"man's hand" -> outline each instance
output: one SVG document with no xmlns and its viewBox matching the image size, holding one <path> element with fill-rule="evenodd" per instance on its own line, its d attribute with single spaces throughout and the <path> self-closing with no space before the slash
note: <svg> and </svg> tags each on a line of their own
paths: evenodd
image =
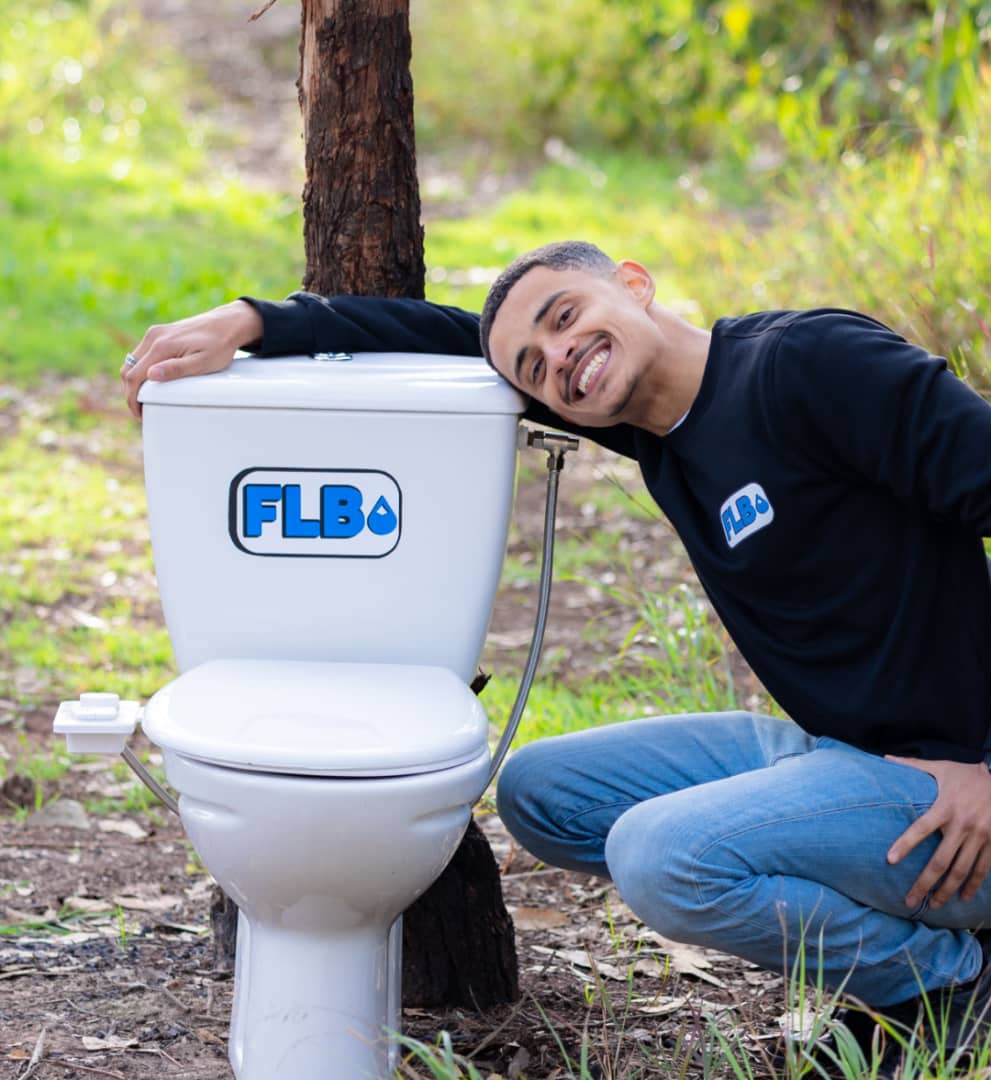
<svg viewBox="0 0 991 1080">
<path fill-rule="evenodd" d="M 930 902 L 930 910 L 939 908 L 959 891 L 962 901 L 972 899 L 991 867 L 991 775 L 983 763 L 972 764 L 949 761 L 931 761 L 886 755 L 886 759 L 919 769 L 932 775 L 938 783 L 938 796 L 930 809 L 916 820 L 893 844 L 886 855 L 889 863 L 896 864 L 926 838 L 936 831 L 942 832 L 942 840 L 926 867 L 911 887 L 905 901 L 907 906 L 915 908 L 937 883 L 941 882 Z"/>
<path fill-rule="evenodd" d="M 138 418 L 142 413 L 137 399 L 138 391 L 145 380 L 166 381 L 186 376 L 218 372 L 229 366 L 237 349 L 260 339 L 263 331 L 262 320 L 256 309 L 244 301 L 235 301 L 204 313 L 169 324 L 151 327 L 131 354 L 137 362 L 133 365 L 123 364 L 120 371 L 129 410 Z"/>
</svg>

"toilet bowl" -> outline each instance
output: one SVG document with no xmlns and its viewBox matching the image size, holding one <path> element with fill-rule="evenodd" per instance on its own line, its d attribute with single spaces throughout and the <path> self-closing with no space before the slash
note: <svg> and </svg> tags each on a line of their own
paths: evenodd
<svg viewBox="0 0 991 1080">
<path fill-rule="evenodd" d="M 454 853 L 486 780 L 490 760 L 485 715 L 475 695 L 447 669 L 396 665 L 217 660 L 193 668 L 157 693 L 145 708 L 144 731 L 163 751 L 167 778 L 178 793 L 183 826 L 205 866 L 240 909 L 230 1056 L 238 1080 L 267 1080 L 282 1075 L 304 1080 L 336 1075 L 357 1079 L 386 1076 L 391 1043 L 399 1027 L 396 941 L 390 958 L 389 931 L 403 911 L 434 881 Z"/>
</svg>

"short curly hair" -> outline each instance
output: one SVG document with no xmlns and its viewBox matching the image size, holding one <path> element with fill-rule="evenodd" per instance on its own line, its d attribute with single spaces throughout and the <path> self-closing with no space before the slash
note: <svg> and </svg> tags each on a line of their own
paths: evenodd
<svg viewBox="0 0 991 1080">
<path fill-rule="evenodd" d="M 515 284 L 528 272 L 538 266 L 544 266 L 557 271 L 570 270 L 581 270 L 605 277 L 615 272 L 617 264 L 596 245 L 582 241 L 561 241 L 542 246 L 518 257 L 498 276 L 488 292 L 483 308 L 480 321 L 480 336 L 482 352 L 488 362 L 492 363 L 489 347 L 489 337 L 494 319 L 506 297 Z"/>
</svg>

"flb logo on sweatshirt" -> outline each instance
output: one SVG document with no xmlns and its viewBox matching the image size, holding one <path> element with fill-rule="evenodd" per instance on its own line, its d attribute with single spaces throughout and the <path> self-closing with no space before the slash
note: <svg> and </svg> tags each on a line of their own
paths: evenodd
<svg viewBox="0 0 991 1080">
<path fill-rule="evenodd" d="M 731 549 L 756 532 L 770 524 L 774 518 L 774 510 L 764 490 L 759 483 L 752 482 L 730 495 L 722 505 L 720 512 L 720 517 L 727 543 Z"/>
</svg>

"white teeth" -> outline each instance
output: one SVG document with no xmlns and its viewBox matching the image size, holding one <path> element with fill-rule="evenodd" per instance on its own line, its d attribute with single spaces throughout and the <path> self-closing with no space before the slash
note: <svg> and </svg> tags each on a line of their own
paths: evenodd
<svg viewBox="0 0 991 1080">
<path fill-rule="evenodd" d="M 578 383 L 577 389 L 584 394 L 588 386 L 593 378 L 603 366 L 608 358 L 608 350 L 604 348 L 597 353 L 589 362 L 583 371 Z"/>
</svg>

